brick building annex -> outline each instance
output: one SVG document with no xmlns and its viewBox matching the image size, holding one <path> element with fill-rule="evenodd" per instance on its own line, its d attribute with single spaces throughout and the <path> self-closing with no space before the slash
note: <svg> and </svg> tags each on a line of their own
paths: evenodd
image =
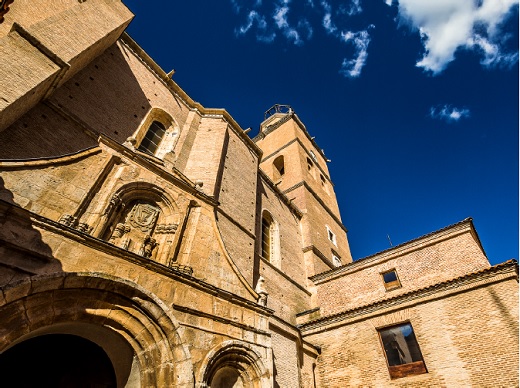
<svg viewBox="0 0 520 388">
<path fill-rule="evenodd" d="M 353 262 L 324 155 L 292 108 L 278 104 L 268 111 L 256 137 L 251 138 L 224 109 L 209 109 L 193 101 L 124 31 L 133 16 L 120 0 L 0 0 L 0 386 L 13 387 L 308 387 L 518 387 L 518 274 L 515 260 L 490 267 L 471 218 Z"/>
</svg>

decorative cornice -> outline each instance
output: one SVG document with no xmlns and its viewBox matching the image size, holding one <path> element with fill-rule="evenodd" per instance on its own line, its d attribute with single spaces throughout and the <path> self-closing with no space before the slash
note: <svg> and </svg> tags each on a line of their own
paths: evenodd
<svg viewBox="0 0 520 388">
<path fill-rule="evenodd" d="M 278 196 L 289 208 L 300 220 L 304 216 L 301 210 L 297 208 L 287 196 L 285 193 L 281 191 L 278 187 L 268 176 L 263 170 L 259 169 L 258 171 L 260 177 Z"/>
<path fill-rule="evenodd" d="M 330 325 L 337 324 L 350 318 L 376 313 L 381 310 L 394 307 L 399 309 L 404 303 L 411 302 L 421 303 L 421 299 L 432 297 L 442 292 L 448 292 L 452 293 L 465 291 L 472 286 L 478 286 L 477 282 L 485 282 L 485 284 L 515 277 L 518 281 L 518 264 L 516 260 L 510 260 L 505 262 L 483 270 L 475 272 L 440 283 L 412 291 L 393 297 L 374 302 L 369 304 L 354 308 L 335 314 L 317 319 L 298 326 L 303 332 L 323 328 Z M 499 275 L 503 275 L 496 279 L 495 277 Z"/>
<path fill-rule="evenodd" d="M 304 186 L 313 196 L 333 219 L 344 232 L 347 233 L 348 231 L 346 227 L 342 224 L 342 222 L 332 211 L 318 195 L 310 186 L 306 181 L 302 181 L 298 183 L 287 189 L 283 191 L 284 194 L 288 193 L 302 186 Z"/>
</svg>

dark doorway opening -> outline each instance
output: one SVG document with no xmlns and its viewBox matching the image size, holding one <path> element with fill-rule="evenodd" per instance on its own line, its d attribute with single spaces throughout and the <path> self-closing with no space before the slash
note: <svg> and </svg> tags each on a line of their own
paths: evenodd
<svg viewBox="0 0 520 388">
<path fill-rule="evenodd" d="M 51 334 L 29 339 L 15 346 L 0 354 L 0 375 L 2 386 L 11 387 L 27 388 L 31 387 L 46 388 L 117 388 L 115 372 L 110 359 L 101 347 L 94 343 L 79 336 L 60 334 Z"/>
</svg>

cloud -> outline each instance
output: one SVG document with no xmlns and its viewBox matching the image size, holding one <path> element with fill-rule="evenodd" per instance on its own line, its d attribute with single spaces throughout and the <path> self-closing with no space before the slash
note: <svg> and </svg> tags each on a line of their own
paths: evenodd
<svg viewBox="0 0 520 388">
<path fill-rule="evenodd" d="M 361 0 L 352 0 L 346 1 L 332 7 L 328 0 L 309 0 L 292 2 L 292 0 L 273 0 L 269 1 L 253 0 L 239 2 L 239 0 L 230 0 L 233 8 L 237 14 L 245 16 L 246 20 L 243 25 L 235 29 L 235 36 L 241 36 L 252 33 L 256 33 L 256 40 L 265 43 L 272 43 L 278 37 L 284 37 L 288 42 L 298 46 L 302 46 L 313 37 L 314 29 L 312 24 L 320 21 L 323 28 L 332 39 L 336 39 L 354 48 L 352 57 L 343 59 L 340 70 L 341 75 L 351 78 L 359 77 L 368 57 L 368 47 L 370 40 L 369 29 L 375 27 L 371 24 L 367 29 L 355 32 L 344 28 L 346 23 L 351 23 L 348 18 L 362 12 Z M 338 27 L 333 19 L 342 24 L 343 28 Z"/>
<path fill-rule="evenodd" d="M 339 8 L 339 12 L 345 14 L 349 16 L 354 16 L 352 15 L 360 14 L 363 10 L 361 6 L 361 0 L 351 0 L 349 4 L 341 4 Z"/>
<path fill-rule="evenodd" d="M 345 76 L 351 78 L 359 77 L 368 57 L 368 46 L 370 42 L 370 36 L 367 30 L 356 32 L 349 31 L 341 33 L 341 38 L 343 42 L 353 44 L 355 49 L 355 54 L 353 59 L 344 58 L 341 66 L 340 73 Z M 369 28 L 374 28 L 372 24 Z"/>
<path fill-rule="evenodd" d="M 266 43 L 272 42 L 275 39 L 276 35 L 274 32 L 269 33 L 267 29 L 267 23 L 264 17 L 254 10 L 251 10 L 248 15 L 246 24 L 234 30 L 236 35 L 245 35 L 255 24 L 257 29 L 256 38 L 260 41 Z"/>
<path fill-rule="evenodd" d="M 399 8 L 399 16 L 401 21 L 407 23 L 418 30 L 421 36 L 425 50 L 423 57 L 418 61 L 416 65 L 436 75 L 442 72 L 450 62 L 454 60 L 457 49 L 474 50 L 482 55 L 481 64 L 486 67 L 499 66 L 510 66 L 518 61 L 518 54 L 504 51 L 504 37 L 501 33 L 502 23 L 512 14 L 512 10 L 519 0 L 401 0 L 397 2 L 389 0 L 384 0 L 387 5 L 396 4 Z"/>
<path fill-rule="evenodd" d="M 430 116 L 431 118 L 443 120 L 449 123 L 452 122 L 456 122 L 463 118 L 467 118 L 470 117 L 470 110 L 465 108 L 461 109 L 457 108 L 450 105 L 438 105 L 430 108 Z"/>
</svg>

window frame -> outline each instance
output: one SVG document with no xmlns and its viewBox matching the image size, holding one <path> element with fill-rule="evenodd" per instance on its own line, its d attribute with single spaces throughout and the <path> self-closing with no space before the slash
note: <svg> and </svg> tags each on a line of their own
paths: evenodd
<svg viewBox="0 0 520 388">
<path fill-rule="evenodd" d="M 380 272 L 381 278 L 385 287 L 386 292 L 387 291 L 391 291 L 402 287 L 397 271 L 395 268 L 391 268 L 393 269 L 386 270 L 382 272 Z M 385 279 L 385 275 L 391 273 L 395 273 L 396 280 L 394 281 L 387 282 Z"/>
<path fill-rule="evenodd" d="M 428 372 L 421 349 L 420 345 L 410 320 L 402 322 L 382 327 L 376 329 L 380 344 L 390 376 L 391 380 L 412 376 L 429 373 Z M 420 360 L 397 365 L 390 365 L 389 359 L 383 338 L 382 332 L 395 328 L 403 327 L 407 325 L 411 326 L 410 327 L 413 335 L 413 339 L 415 343 L 416 351 L 419 356 Z"/>
<path fill-rule="evenodd" d="M 328 225 L 326 225 L 327 233 L 327 237 L 330 242 L 332 242 L 337 248 L 337 240 L 336 235 L 331 229 Z M 332 235 L 332 239 L 331 237 Z"/>
</svg>

